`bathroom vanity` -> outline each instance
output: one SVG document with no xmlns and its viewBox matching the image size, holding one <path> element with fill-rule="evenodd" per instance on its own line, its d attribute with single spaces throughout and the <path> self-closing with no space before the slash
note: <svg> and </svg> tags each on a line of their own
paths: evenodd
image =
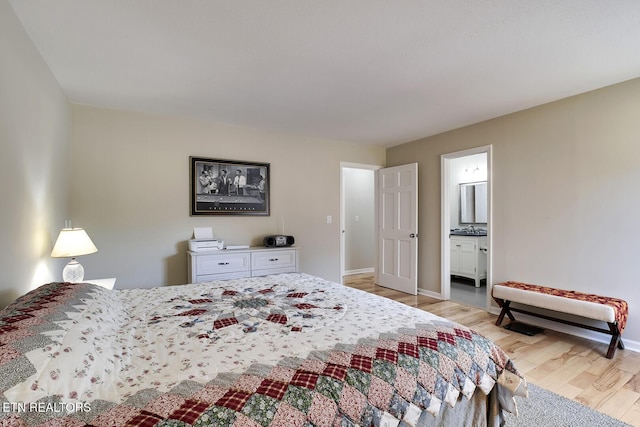
<svg viewBox="0 0 640 427">
<path fill-rule="evenodd" d="M 487 278 L 487 238 L 486 234 L 459 233 L 453 232 L 450 235 L 450 275 L 473 279 L 476 287 L 480 287 L 480 281 Z"/>
</svg>

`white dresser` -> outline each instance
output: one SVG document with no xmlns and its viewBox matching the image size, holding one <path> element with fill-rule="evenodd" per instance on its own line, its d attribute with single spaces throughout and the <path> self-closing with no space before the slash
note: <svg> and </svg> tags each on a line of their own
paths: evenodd
<svg viewBox="0 0 640 427">
<path fill-rule="evenodd" d="M 188 251 L 188 283 L 196 283 L 208 281 L 240 278 L 298 271 L 298 247 L 269 248 L 265 247 L 252 247 L 248 249 L 237 249 L 201 252 Z"/>
</svg>

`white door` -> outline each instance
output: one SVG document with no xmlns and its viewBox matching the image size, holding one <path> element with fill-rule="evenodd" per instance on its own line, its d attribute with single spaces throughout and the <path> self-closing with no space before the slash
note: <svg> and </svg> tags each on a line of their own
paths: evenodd
<svg viewBox="0 0 640 427">
<path fill-rule="evenodd" d="M 378 281 L 380 285 L 411 294 L 417 295 L 417 242 L 418 232 L 417 183 L 417 163 L 382 169 L 378 170 L 378 198 L 379 202 L 378 231 L 378 269 Z"/>
</svg>

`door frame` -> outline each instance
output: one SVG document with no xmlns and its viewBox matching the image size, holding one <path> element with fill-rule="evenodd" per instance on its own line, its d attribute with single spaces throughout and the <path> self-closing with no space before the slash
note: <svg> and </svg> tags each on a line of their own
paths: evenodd
<svg viewBox="0 0 640 427">
<path fill-rule="evenodd" d="M 340 164 L 340 282 L 343 283 L 345 270 L 346 247 L 345 242 L 346 213 L 345 190 L 344 169 L 362 169 L 374 171 L 374 222 L 375 228 L 375 244 L 374 275 L 376 283 L 378 278 L 378 262 L 377 251 L 378 247 L 377 238 L 378 212 L 378 194 L 377 171 L 384 167 L 379 165 L 345 162 L 341 161 Z"/>
<path fill-rule="evenodd" d="M 465 150 L 445 154 L 441 155 L 441 298 L 444 300 L 449 300 L 451 287 L 450 266 L 450 241 L 449 237 L 451 224 L 450 217 L 451 206 L 450 199 L 452 196 L 450 192 L 450 160 L 476 154 L 487 153 L 487 278 L 486 280 L 487 292 L 485 309 L 489 310 L 491 297 L 493 255 L 492 246 L 493 234 L 492 215 L 493 207 L 492 196 L 493 192 L 492 187 L 492 145 L 486 145 Z"/>
</svg>

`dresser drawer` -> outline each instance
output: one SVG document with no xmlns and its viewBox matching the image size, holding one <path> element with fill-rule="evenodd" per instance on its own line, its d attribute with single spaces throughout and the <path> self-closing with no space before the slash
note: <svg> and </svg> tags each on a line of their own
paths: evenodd
<svg viewBox="0 0 640 427">
<path fill-rule="evenodd" d="M 268 273 L 264 273 L 263 270 L 277 269 L 283 271 L 295 271 L 297 263 L 296 262 L 296 250 L 264 250 L 251 253 L 251 269 L 257 271 L 263 274 L 270 274 Z"/>
<path fill-rule="evenodd" d="M 250 254 L 246 252 L 242 253 L 231 253 L 198 255 L 198 259 L 196 265 L 196 276 L 202 276 L 216 274 L 238 272 L 246 271 L 250 275 Z"/>
<path fill-rule="evenodd" d="M 236 249 L 207 252 L 198 252 L 188 251 L 188 283 L 198 283 L 207 281 L 233 279 L 281 273 L 298 272 L 298 247 L 274 248 L 254 247 L 247 249 Z"/>
</svg>

